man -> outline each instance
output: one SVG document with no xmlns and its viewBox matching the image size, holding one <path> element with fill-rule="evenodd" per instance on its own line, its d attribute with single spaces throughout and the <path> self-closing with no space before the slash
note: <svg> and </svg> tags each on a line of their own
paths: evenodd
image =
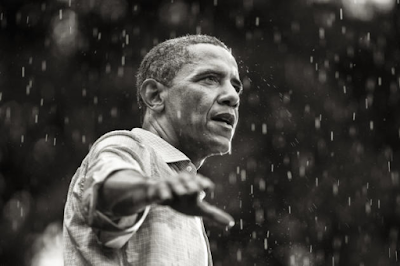
<svg viewBox="0 0 400 266">
<path fill-rule="evenodd" d="M 242 90 L 237 64 L 229 49 L 218 39 L 204 35 L 189 35 L 163 42 L 152 49 L 143 59 L 137 75 L 138 100 L 143 112 L 142 127 L 127 131 L 114 131 L 103 136 L 95 143 L 72 179 L 64 213 L 64 266 L 75 265 L 212 265 L 211 256 L 201 217 L 205 217 L 223 226 L 234 226 L 234 221 L 230 215 L 202 200 L 205 190 L 210 190 L 215 185 L 208 179 L 196 173 L 208 156 L 224 154 L 229 151 L 238 120 L 239 96 Z"/>
</svg>

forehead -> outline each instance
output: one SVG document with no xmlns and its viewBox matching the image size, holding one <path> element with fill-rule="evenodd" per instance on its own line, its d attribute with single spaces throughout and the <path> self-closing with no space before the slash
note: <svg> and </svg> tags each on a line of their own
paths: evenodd
<svg viewBox="0 0 400 266">
<path fill-rule="evenodd" d="M 238 67 L 235 59 L 229 51 L 222 47 L 211 44 L 206 44 L 203 43 L 199 44 L 190 45 L 187 49 L 189 50 L 191 56 L 190 63 L 193 67 L 213 67 L 224 68 L 228 70 L 233 72 L 234 75 L 238 75 Z"/>
</svg>

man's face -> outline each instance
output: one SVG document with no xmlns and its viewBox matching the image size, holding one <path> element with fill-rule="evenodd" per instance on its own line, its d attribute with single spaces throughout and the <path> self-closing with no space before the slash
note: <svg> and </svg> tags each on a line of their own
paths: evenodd
<svg viewBox="0 0 400 266">
<path fill-rule="evenodd" d="M 172 86 L 166 90 L 166 94 L 165 109 L 168 122 L 178 140 L 177 147 L 186 154 L 191 159 L 193 155 L 206 157 L 213 154 L 222 154 L 226 153 L 230 150 L 231 142 L 238 121 L 239 95 L 242 89 L 242 85 L 239 78 L 237 63 L 233 57 L 228 51 L 221 47 L 209 44 L 197 44 L 187 47 L 193 58 L 190 63 L 184 65 L 178 72 L 172 82 Z"/>
</svg>

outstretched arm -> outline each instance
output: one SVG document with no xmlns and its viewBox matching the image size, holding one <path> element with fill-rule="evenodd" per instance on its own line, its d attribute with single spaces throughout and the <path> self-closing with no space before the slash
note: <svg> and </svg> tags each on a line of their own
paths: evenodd
<svg viewBox="0 0 400 266">
<path fill-rule="evenodd" d="M 200 195 L 205 190 L 212 190 L 214 186 L 213 182 L 209 179 L 200 175 L 191 175 L 188 173 L 180 173 L 164 180 L 154 181 L 144 177 L 134 170 L 121 170 L 110 175 L 105 181 L 99 192 L 99 196 L 98 209 L 105 213 L 109 213 L 115 216 L 123 216 L 130 215 L 141 212 L 147 205 L 156 204 L 167 205 L 176 210 L 187 215 L 200 216 L 210 219 L 220 225 L 231 227 L 234 225 L 234 219 L 226 212 L 200 199 Z"/>
</svg>

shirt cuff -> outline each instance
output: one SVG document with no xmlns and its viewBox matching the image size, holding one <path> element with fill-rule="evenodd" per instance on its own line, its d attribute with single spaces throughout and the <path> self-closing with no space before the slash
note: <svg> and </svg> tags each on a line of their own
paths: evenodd
<svg viewBox="0 0 400 266">
<path fill-rule="evenodd" d="M 127 243 L 134 233 L 138 232 L 137 231 L 143 223 L 147 216 L 151 206 L 147 206 L 143 212 L 139 214 L 136 214 L 132 216 L 123 217 L 119 219 L 118 223 L 111 221 L 108 217 L 101 213 L 97 211 L 97 215 L 102 216 L 102 221 L 108 221 L 112 225 L 118 228 L 124 227 L 124 224 L 129 223 L 133 220 L 136 220 L 133 225 L 127 228 L 120 230 L 115 230 L 117 231 L 112 230 L 108 231 L 109 230 L 98 230 L 97 235 L 99 242 L 106 247 L 114 249 L 118 249 L 122 247 Z"/>
<path fill-rule="evenodd" d="M 137 172 L 141 175 L 141 171 L 137 167 L 133 167 L 131 164 L 121 161 L 114 160 L 110 160 L 109 162 L 103 163 L 101 167 L 97 169 L 91 174 L 89 178 L 92 179 L 88 183 L 88 188 L 84 189 L 83 198 L 83 203 L 85 215 L 87 218 L 87 223 L 91 226 L 99 227 L 100 222 L 96 221 L 96 217 L 102 217 L 95 214 L 99 211 L 97 209 L 98 197 L 99 191 L 106 178 L 110 176 L 114 172 L 122 170 L 132 170 Z"/>
</svg>

